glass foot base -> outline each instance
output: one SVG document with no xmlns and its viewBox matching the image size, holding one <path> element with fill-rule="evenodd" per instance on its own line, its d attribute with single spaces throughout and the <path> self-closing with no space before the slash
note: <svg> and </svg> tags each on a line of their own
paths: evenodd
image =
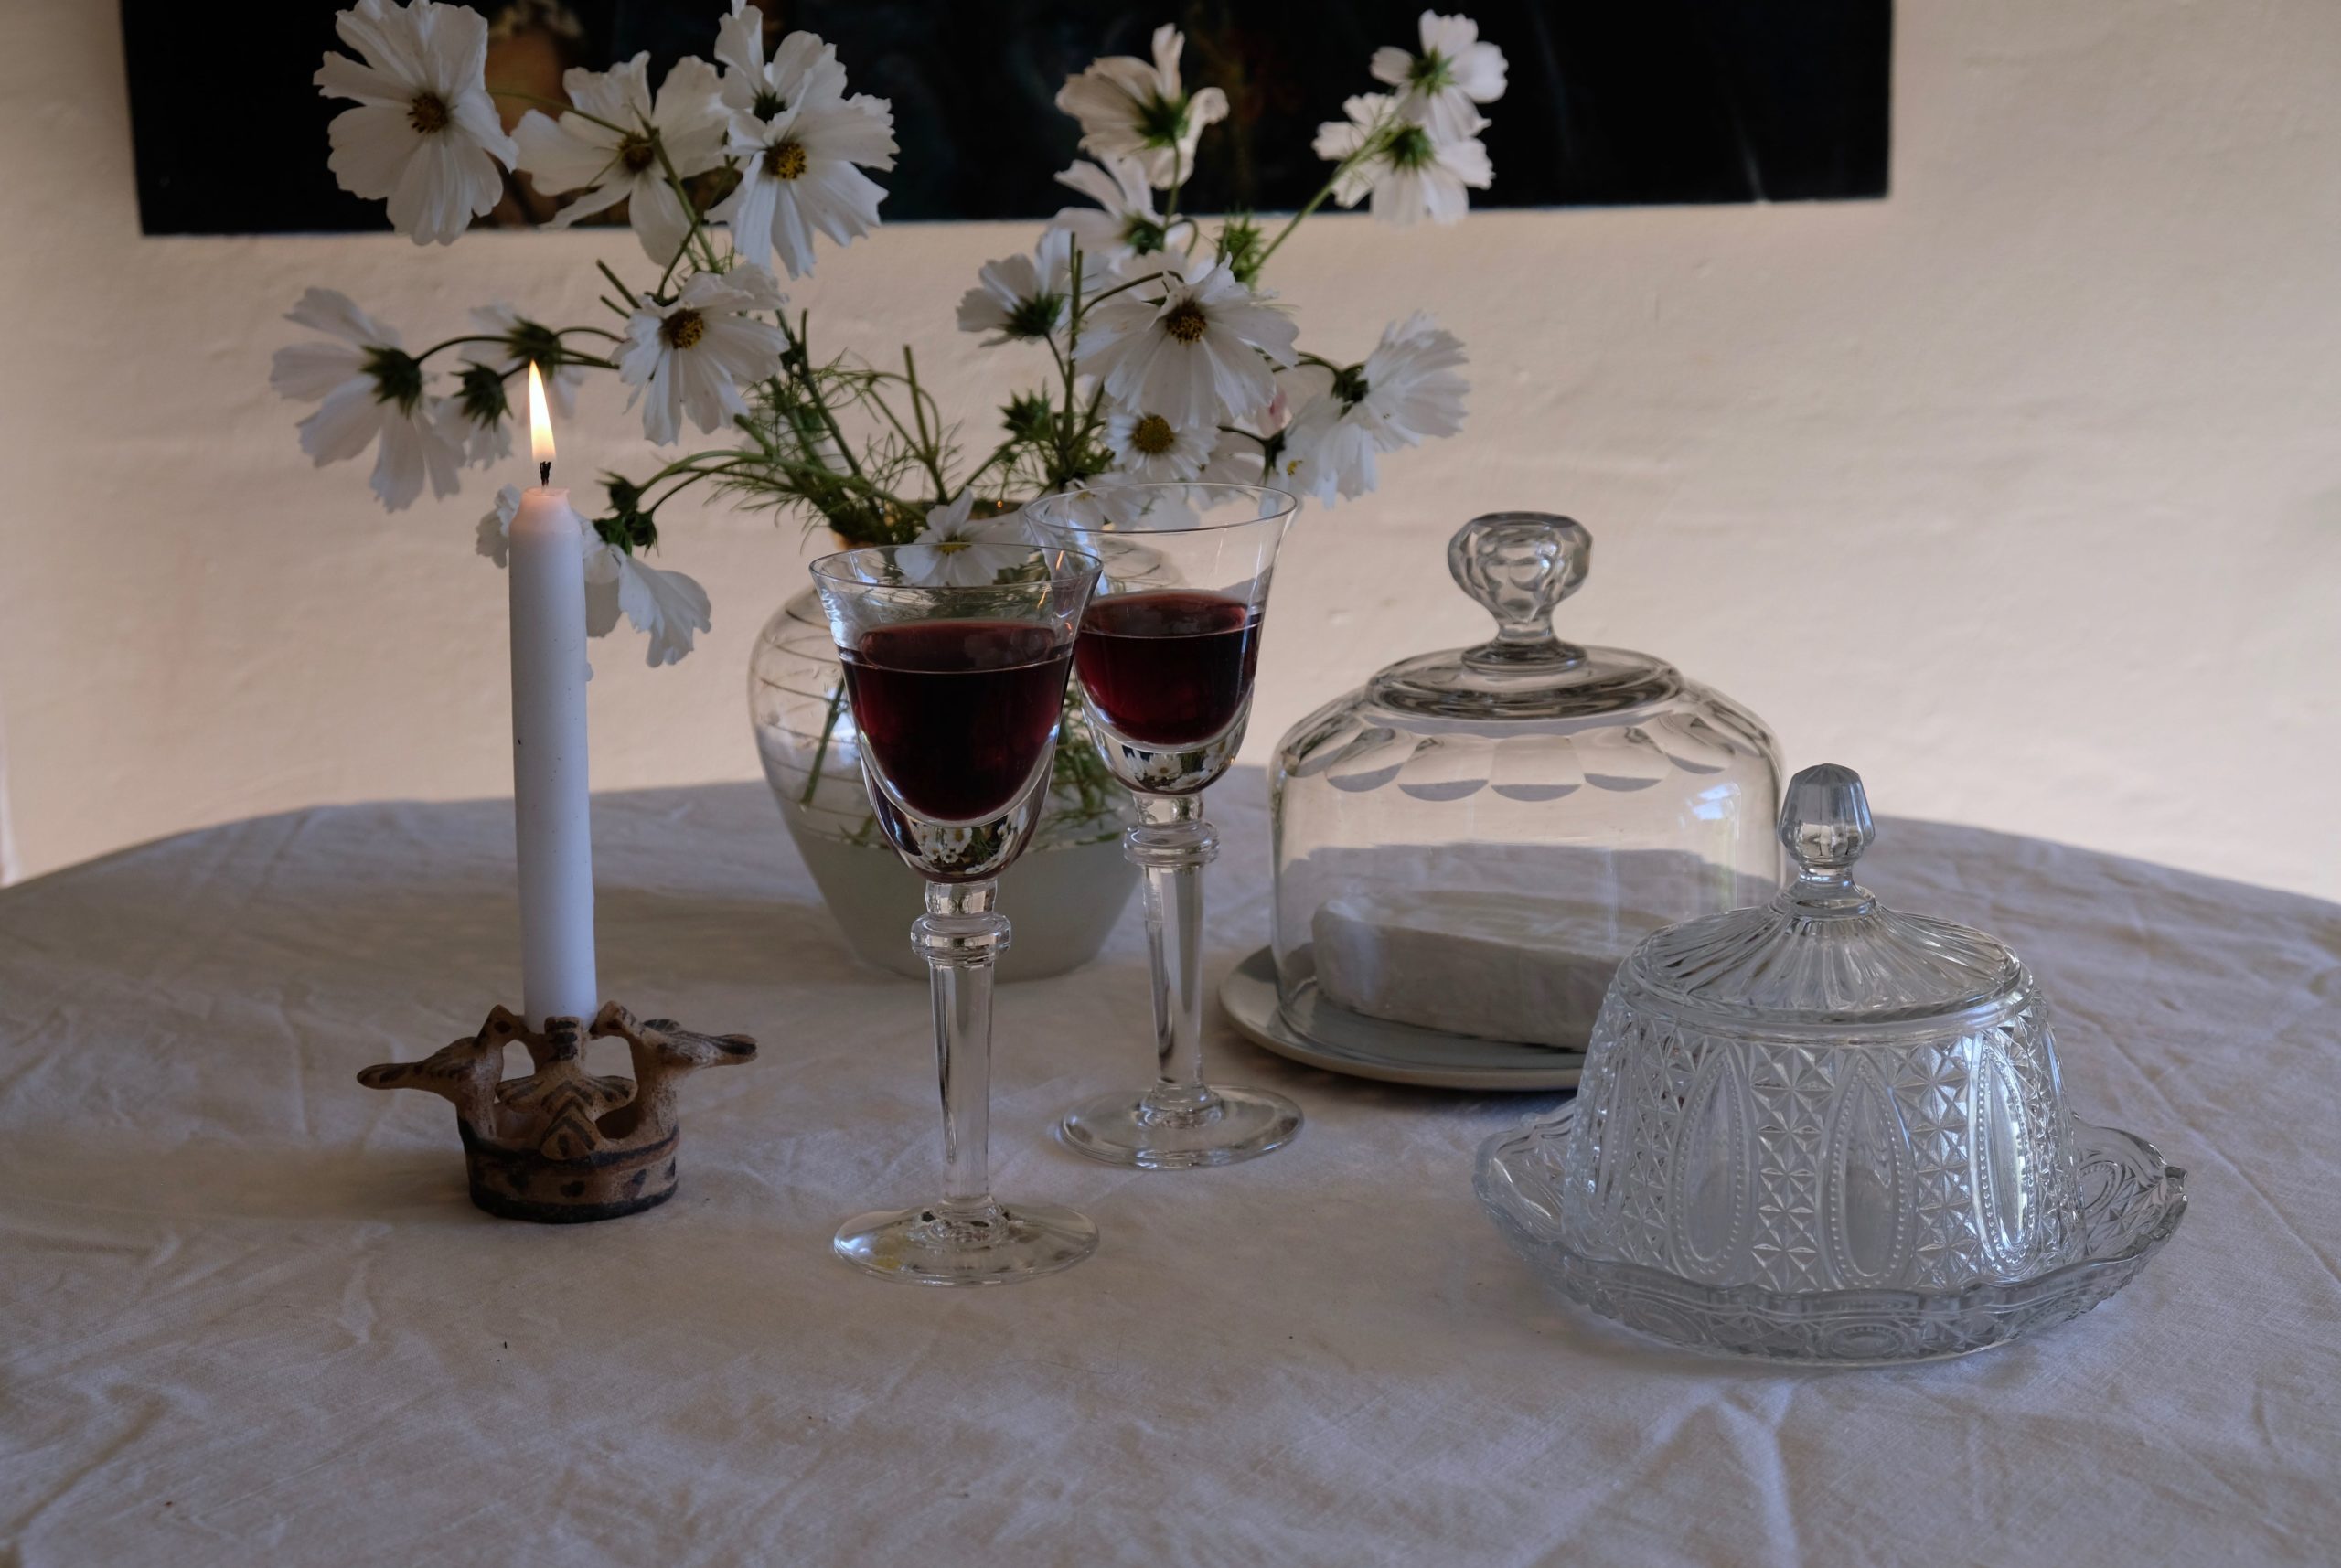
<svg viewBox="0 0 2341 1568">
<path fill-rule="evenodd" d="M 950 1211 L 937 1206 L 868 1213 L 850 1219 L 836 1233 L 832 1248 L 840 1258 L 874 1275 L 921 1285 L 951 1286 L 1008 1284 L 1061 1271 L 1092 1255 L 1099 1236 L 1095 1223 L 1073 1210 L 1051 1205 L 994 1205 L 983 1210 Z"/>
<path fill-rule="evenodd" d="M 1230 1164 L 1260 1156 L 1292 1140 L 1303 1118 L 1298 1105 L 1278 1094 L 1255 1090 L 1209 1085 L 1198 1105 L 1164 1108 L 1154 1093 L 1106 1095 L 1083 1104 L 1066 1115 L 1058 1127 L 1062 1141 L 1077 1152 L 1107 1164 L 1152 1169 L 1170 1169 Z"/>
</svg>

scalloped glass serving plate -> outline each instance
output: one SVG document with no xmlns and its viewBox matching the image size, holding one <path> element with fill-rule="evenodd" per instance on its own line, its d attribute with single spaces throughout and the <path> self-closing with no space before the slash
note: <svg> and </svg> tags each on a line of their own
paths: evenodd
<svg viewBox="0 0 2341 1568">
<path fill-rule="evenodd" d="M 1506 1240 L 1550 1289 L 1562 1296 L 1641 1333 L 1694 1351 L 1782 1362 L 1844 1366 L 1888 1365 L 1967 1355 L 2013 1341 L 2086 1313 L 2126 1285 L 2174 1232 L 2185 1213 L 2184 1171 L 2167 1166 L 2154 1147 L 2128 1133 L 2072 1121 L 2083 1242 L 2076 1259 L 2029 1278 L 1940 1292 L 1901 1290 L 1779 1291 L 1754 1285 L 1707 1286 L 1654 1267 L 1590 1258 L 1572 1246 L 1562 1210 L 1563 1151 L 1577 1107 L 1488 1140 L 1479 1156 L 1475 1188 Z"/>
</svg>

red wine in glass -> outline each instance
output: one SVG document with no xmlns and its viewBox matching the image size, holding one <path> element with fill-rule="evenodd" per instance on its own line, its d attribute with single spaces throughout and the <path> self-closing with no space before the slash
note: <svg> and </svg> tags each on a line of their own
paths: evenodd
<svg viewBox="0 0 2341 1568">
<path fill-rule="evenodd" d="M 931 822 L 972 823 L 994 819 L 1010 805 L 1047 756 L 1063 700 L 1072 649 L 1047 627 L 1021 622 L 933 621 L 880 626 L 865 632 L 856 648 L 841 653 L 849 699 L 860 735 L 886 783 L 908 809 Z"/>
<path fill-rule="evenodd" d="M 1202 745 L 1222 735 L 1241 714 L 1256 669 L 1260 617 L 1242 600 L 1211 592 L 1169 590 L 1115 594 L 1093 600 L 1080 626 L 1074 658 L 1086 693 L 1100 716 L 1116 733 L 1142 744 L 1167 749 Z"/>
</svg>

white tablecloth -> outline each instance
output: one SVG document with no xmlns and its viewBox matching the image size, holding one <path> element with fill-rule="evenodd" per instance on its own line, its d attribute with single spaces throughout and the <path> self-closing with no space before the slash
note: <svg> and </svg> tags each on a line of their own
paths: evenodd
<svg viewBox="0 0 2341 1568">
<path fill-rule="evenodd" d="M 329 808 L 230 826 L 129 851 L 0 894 L 0 1560 L 13 1564 L 965 1563 L 2251 1563 L 2341 1555 L 2341 908 L 1973 829 L 1889 822 L 1863 874 L 1894 902 L 1975 923 L 2017 945 L 2052 991 L 2068 1089 L 2085 1116 L 2143 1133 L 2191 1174 L 2189 1221 L 2131 1291 L 2041 1339 L 1958 1362 L 1880 1372 L 1780 1372 L 1652 1350 L 1541 1296 L 1475 1205 L 1470 1163 L 1482 1137 L 1553 1102 L 1382 1088 L 1288 1066 L 1213 1026 L 1213 1067 L 1294 1094 L 1309 1117 L 1298 1144 L 1253 1165 L 1202 1173 L 1125 1174 L 1083 1162 L 1044 1135 L 1075 1095 L 1145 1076 L 1143 949 L 1134 908 L 1096 965 L 999 994 L 994 1151 L 1000 1190 L 1081 1206 L 1104 1230 L 1099 1255 L 1066 1275 L 997 1292 L 933 1292 L 863 1279 L 826 1253 L 847 1211 L 925 1194 L 939 1155 L 923 989 L 851 964 L 758 786 L 608 796 L 596 815 L 604 984 L 639 1012 L 761 1037 L 763 1059 L 686 1084 L 682 1193 L 663 1210 L 610 1224 L 548 1228 L 493 1220 L 466 1205 L 451 1110 L 438 1099 L 360 1090 L 358 1067 L 434 1050 L 518 994 L 507 805 Z M 1229 850 L 1212 875 L 1212 979 L 1267 936 L 1264 787 L 1247 772 L 1213 794 Z"/>
</svg>

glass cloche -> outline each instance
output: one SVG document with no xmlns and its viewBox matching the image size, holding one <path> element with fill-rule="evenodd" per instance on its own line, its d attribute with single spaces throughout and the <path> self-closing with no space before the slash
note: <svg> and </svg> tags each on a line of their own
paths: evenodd
<svg viewBox="0 0 2341 1568">
<path fill-rule="evenodd" d="M 1749 710 L 1647 654 L 1566 643 L 1552 631 L 1553 611 L 1586 579 L 1592 542 L 1587 528 L 1565 517 L 1513 512 L 1477 517 L 1454 535 L 1447 554 L 1454 580 L 1496 618 L 1497 635 L 1480 645 L 1406 658 L 1302 720 L 1281 741 L 1272 781 L 1276 892 L 1274 955 L 1283 1025 L 1337 1050 L 1349 1039 L 1405 1037 L 1419 1061 L 1489 1040 L 1581 1052 L 1616 965 L 1641 939 L 1663 925 L 1748 903 L 1779 883 L 1780 756 L 1770 732 Z"/>
<path fill-rule="evenodd" d="M 1962 1354 L 2085 1312 L 2129 1280 L 2184 1216 L 2183 1178 L 2134 1136 L 2079 1122 L 2067 1106 L 2046 997 L 2026 965 L 1994 937 L 1946 921 L 1891 911 L 1853 878 L 1875 831 L 1860 778 L 1827 763 L 1801 772 L 1789 786 L 1778 829 L 1798 869 L 1766 903 L 1670 926 L 1642 943 L 1610 985 L 1575 1104 L 1483 1147 L 1477 1183 L 1483 1201 L 1517 1251 L 1564 1295 L 1646 1333 L 1692 1349 L 1790 1360 L 1881 1362 Z"/>
</svg>

